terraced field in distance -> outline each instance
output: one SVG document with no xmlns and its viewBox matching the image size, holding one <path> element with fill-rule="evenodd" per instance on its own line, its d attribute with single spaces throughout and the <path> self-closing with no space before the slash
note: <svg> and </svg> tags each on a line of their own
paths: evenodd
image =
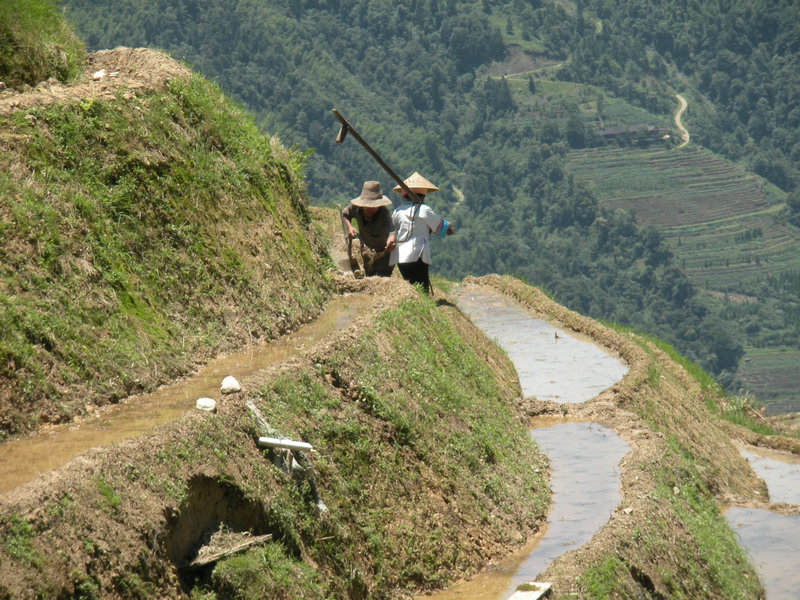
<svg viewBox="0 0 800 600">
<path fill-rule="evenodd" d="M 721 159 L 707 151 L 688 146 L 683 149 L 589 149 L 570 152 L 568 167 L 576 182 L 581 182 L 594 191 L 601 206 L 622 209 L 633 213 L 640 224 L 656 226 L 661 230 L 683 269 L 699 291 L 722 302 L 748 303 L 764 301 L 764 281 L 768 275 L 800 270 L 800 233 L 780 220 L 786 194 L 740 166 Z M 767 414 L 800 411 L 800 391 L 796 380 L 800 369 L 800 349 L 797 345 L 756 348 L 745 343 L 745 356 L 736 375 L 745 388 L 766 405 Z"/>
<path fill-rule="evenodd" d="M 683 150 L 589 149 L 569 154 L 569 169 L 577 182 L 582 182 L 593 190 L 602 206 L 621 209 L 635 214 L 637 222 L 661 229 L 684 270 L 700 290 L 757 295 L 760 282 L 767 273 L 777 273 L 789 269 L 800 269 L 799 237 L 796 229 L 781 224 L 779 216 L 784 197 L 781 192 L 739 166 L 689 146 Z"/>
<path fill-rule="evenodd" d="M 741 364 L 737 374 L 741 381 L 745 382 L 748 390 L 766 406 L 766 415 L 772 415 L 800 411 L 800 392 L 797 379 L 800 356 L 796 348 L 781 347 L 761 348 L 756 348 L 745 346 L 745 359 Z"/>
</svg>

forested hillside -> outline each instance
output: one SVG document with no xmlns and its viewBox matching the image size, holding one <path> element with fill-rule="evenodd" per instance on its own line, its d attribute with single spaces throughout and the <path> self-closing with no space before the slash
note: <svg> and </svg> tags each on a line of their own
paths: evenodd
<svg viewBox="0 0 800 600">
<path fill-rule="evenodd" d="M 655 103 L 660 96 L 658 86 L 648 86 L 652 95 L 645 97 L 630 83 L 637 80 L 671 82 L 674 76 L 690 79 L 682 87 L 691 87 L 704 108 L 692 116 L 693 127 L 698 132 L 696 142 L 710 147 L 728 157 L 745 159 L 754 171 L 787 191 L 795 190 L 800 182 L 800 143 L 795 135 L 800 123 L 800 23 L 795 0 L 769 0 L 704 2 L 684 0 L 660 1 L 635 0 L 623 3 L 607 0 L 585 0 L 582 11 L 595 15 L 603 27 L 586 27 L 570 43 L 572 62 L 559 73 L 562 78 L 599 85 L 639 104 L 646 102 Z"/>
<path fill-rule="evenodd" d="M 262 127 L 310 154 L 304 162 L 310 195 L 316 203 L 327 204 L 356 196 L 364 179 L 380 179 L 386 189 L 394 185 L 356 142 L 334 143 L 337 125 L 329 110 L 336 106 L 399 174 L 419 170 L 443 190 L 430 201 L 457 224 L 458 234 L 435 249 L 435 272 L 454 277 L 491 272 L 511 273 L 549 289 L 561 303 L 593 317 L 622 322 L 665 338 L 731 386 L 748 332 L 725 321 L 719 308 L 702 301 L 656 230 L 639 228 L 630 214 L 599 209 L 595 196 L 568 176 L 564 158 L 581 147 L 609 143 L 608 132 L 619 126 L 634 131 L 633 143 L 670 145 L 678 138 L 672 124 L 676 89 L 689 94 L 694 106 L 689 122 L 699 141 L 734 158 L 748 158 L 754 169 L 789 191 L 795 184 L 791 141 L 780 124 L 796 121 L 796 46 L 791 2 L 736 3 L 662 2 L 597 2 L 402 0 L 397 2 L 300 0 L 287 4 L 275 1 L 215 0 L 207 3 L 130 0 L 67 0 L 67 15 L 91 49 L 124 45 L 161 47 L 209 76 L 250 109 Z"/>
</svg>

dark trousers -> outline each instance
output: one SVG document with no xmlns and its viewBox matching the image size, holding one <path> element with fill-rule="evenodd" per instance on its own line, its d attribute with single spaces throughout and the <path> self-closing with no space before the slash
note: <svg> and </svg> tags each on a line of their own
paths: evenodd
<svg viewBox="0 0 800 600">
<path fill-rule="evenodd" d="M 403 278 L 410 283 L 415 284 L 420 284 L 426 294 L 430 294 L 432 288 L 429 277 L 429 265 L 423 261 L 421 257 L 415 263 L 399 263 L 398 267 Z"/>
</svg>

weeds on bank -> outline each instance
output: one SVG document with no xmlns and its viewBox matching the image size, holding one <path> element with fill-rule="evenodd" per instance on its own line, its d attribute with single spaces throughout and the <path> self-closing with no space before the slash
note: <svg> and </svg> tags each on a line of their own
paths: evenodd
<svg viewBox="0 0 800 600">
<path fill-rule="evenodd" d="M 314 598 L 324 598 L 323 588 L 319 575 L 303 560 L 292 557 L 280 542 L 271 542 L 262 547 L 250 550 L 219 562 L 214 569 L 211 577 L 213 589 L 202 587 L 194 590 L 190 597 L 194 600 L 210 600 L 214 598 L 269 598 L 277 600 L 294 600 L 297 590 L 303 590 L 303 597 Z"/>
<path fill-rule="evenodd" d="M 34 86 L 52 76 L 63 82 L 69 81 L 80 73 L 85 57 L 85 45 L 71 30 L 59 13 L 55 3 L 48 0 L 4 0 L 0 5 L 0 38 L 3 42 L 0 46 L 0 71 L 6 84 L 13 88 L 20 88 L 26 85 Z"/>
<path fill-rule="evenodd" d="M 322 571 L 336 572 L 331 585 L 344 585 L 348 589 L 328 589 L 323 596 L 310 593 L 308 597 L 364 597 L 367 589 L 378 596 L 391 588 L 435 585 L 447 574 L 466 566 L 469 554 L 461 545 L 455 524 L 447 522 L 447 510 L 437 504 L 445 497 L 468 522 L 481 522 L 488 533 L 502 540 L 544 516 L 549 499 L 544 461 L 513 412 L 512 393 L 500 387 L 475 340 L 467 339 L 437 307 L 434 300 L 421 295 L 377 316 L 373 327 L 333 353 L 318 356 L 311 370 L 286 371 L 259 391 L 264 417 L 284 435 L 308 441 L 318 450 L 315 461 L 323 499 L 333 511 L 321 521 L 308 506 L 308 492 L 291 485 L 270 496 L 268 511 L 283 523 L 286 540 L 296 539 L 312 551 Z M 296 504 L 280 502 L 287 489 L 298 489 Z M 237 565 L 247 572 L 249 560 L 262 560 L 257 552 Z M 509 521 L 500 522 L 497 515 L 505 515 Z M 197 597 L 209 597 L 206 588 Z M 223 589 L 220 579 L 213 590 Z M 238 575 L 226 575 L 232 582 Z"/>
<path fill-rule="evenodd" d="M 641 587 L 653 593 L 663 593 L 662 589 L 656 590 L 654 581 L 659 580 L 667 587 L 666 592 L 669 598 L 694 598 L 702 591 L 696 587 L 706 581 L 709 589 L 719 590 L 720 598 L 741 599 L 759 597 L 760 584 L 744 549 L 738 544 L 735 534 L 720 511 L 712 494 L 707 488 L 692 457 L 683 451 L 675 439 L 667 435 L 668 454 L 663 461 L 646 467 L 654 474 L 657 485 L 652 497 L 653 509 L 621 542 L 621 546 L 590 565 L 582 574 L 579 582 L 585 598 L 629 597 Z M 664 556 L 676 552 L 680 555 L 677 559 L 673 556 L 669 561 L 680 565 L 680 572 L 669 572 L 658 566 Z"/>
<path fill-rule="evenodd" d="M 712 376 L 696 363 L 682 355 L 669 344 L 655 337 L 636 331 L 631 328 L 614 323 L 603 323 L 621 334 L 631 335 L 653 360 L 648 367 L 648 384 L 655 388 L 660 378 L 660 373 L 650 346 L 655 347 L 666 353 L 671 360 L 679 365 L 700 385 L 706 406 L 713 415 L 762 435 L 776 435 L 780 433 L 762 417 L 758 400 L 747 392 L 734 395 L 726 394 Z"/>
<path fill-rule="evenodd" d="M 105 500 L 108 506 L 112 511 L 116 511 L 119 507 L 122 498 L 117 494 L 112 486 L 101 476 L 95 476 L 93 479 L 98 491 Z"/>
<path fill-rule="evenodd" d="M 27 563 L 38 568 L 42 563 L 43 558 L 34 547 L 33 543 L 36 533 L 31 524 L 21 518 L 17 515 L 13 514 L 7 517 L 0 517 L 0 527 L 3 533 L 2 542 L 4 548 L 10 557 Z"/>
<path fill-rule="evenodd" d="M 695 562 L 686 565 L 687 570 L 699 575 L 698 580 L 709 581 L 712 588 L 720 590 L 723 598 L 750 598 L 757 597 L 761 587 L 757 576 L 749 563 L 746 552 L 738 543 L 735 535 L 722 514 L 712 494 L 706 487 L 699 473 L 695 462 L 674 439 L 667 436 L 670 455 L 663 463 L 672 467 L 658 473 L 658 486 L 655 493 L 661 502 L 670 504 L 672 511 L 683 523 L 691 539 L 696 543 L 699 554 Z"/>
</svg>

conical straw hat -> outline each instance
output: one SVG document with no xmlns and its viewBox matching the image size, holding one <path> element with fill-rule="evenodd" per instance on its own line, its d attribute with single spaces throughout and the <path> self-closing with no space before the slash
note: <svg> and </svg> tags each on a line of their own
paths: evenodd
<svg viewBox="0 0 800 600">
<path fill-rule="evenodd" d="M 417 172 L 416 171 L 410 176 L 403 181 L 410 189 L 416 193 L 426 194 L 430 192 L 435 192 L 440 190 Z M 397 185 L 392 190 L 396 192 L 402 192 L 403 190 L 401 186 Z"/>
</svg>

